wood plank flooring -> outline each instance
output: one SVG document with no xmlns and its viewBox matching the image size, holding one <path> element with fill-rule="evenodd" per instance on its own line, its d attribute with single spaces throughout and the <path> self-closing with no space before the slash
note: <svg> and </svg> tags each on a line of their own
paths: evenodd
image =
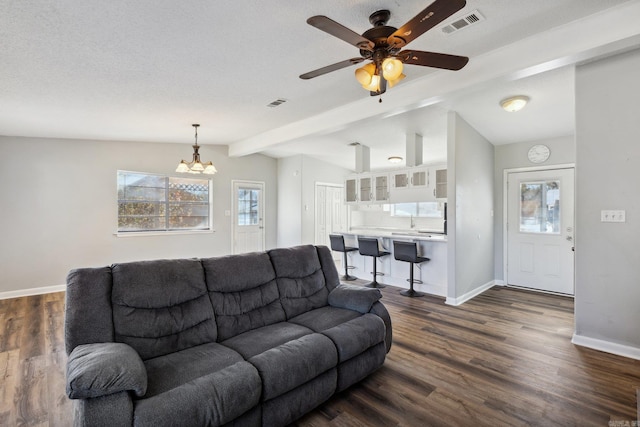
<svg viewBox="0 0 640 427">
<path fill-rule="evenodd" d="M 640 362 L 575 346 L 570 341 L 573 330 L 573 300 L 569 298 L 497 287 L 458 307 L 447 306 L 442 299 L 433 297 L 410 299 L 398 295 L 399 288 L 389 287 L 383 289 L 383 300 L 392 315 L 394 338 L 393 346 L 383 367 L 359 384 L 339 394 L 297 422 L 295 426 L 355 426 L 609 426 L 614 427 L 637 426 L 640 383 Z M 64 351 L 64 293 L 0 300 L 0 426 L 68 426 L 72 425 L 70 401 L 65 396 L 64 377 L 66 358 Z"/>
</svg>

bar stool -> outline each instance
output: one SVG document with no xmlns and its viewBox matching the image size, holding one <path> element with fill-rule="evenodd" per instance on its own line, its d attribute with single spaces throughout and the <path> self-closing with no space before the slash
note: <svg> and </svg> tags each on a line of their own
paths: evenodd
<svg viewBox="0 0 640 427">
<path fill-rule="evenodd" d="M 420 297 L 426 294 L 414 290 L 413 285 L 415 283 L 423 283 L 419 280 L 414 280 L 414 263 L 422 263 L 430 260 L 429 258 L 423 257 L 419 257 L 417 253 L 417 245 L 415 242 L 397 241 L 393 240 L 394 250 L 394 256 L 396 260 L 402 261 L 410 263 L 410 276 L 408 280 L 410 284 L 410 289 L 399 292 L 401 295 L 409 297 Z"/>
<path fill-rule="evenodd" d="M 345 275 L 341 277 L 341 280 L 348 281 L 352 281 L 357 279 L 357 277 L 349 275 L 347 270 L 355 268 L 352 266 L 348 266 L 347 259 L 347 252 L 358 251 L 358 248 L 345 246 L 344 239 L 344 235 L 338 235 L 330 234 L 330 242 L 332 251 L 343 252 L 344 254 L 344 261 Z"/>
<path fill-rule="evenodd" d="M 377 259 L 380 257 L 385 256 L 390 254 L 390 252 L 379 250 L 378 238 L 373 238 L 359 237 L 358 239 L 359 253 L 364 256 L 369 256 L 373 257 L 373 281 L 364 286 L 375 288 L 383 288 L 386 286 L 377 282 L 377 274 L 383 275 L 383 273 L 377 273 Z"/>
</svg>

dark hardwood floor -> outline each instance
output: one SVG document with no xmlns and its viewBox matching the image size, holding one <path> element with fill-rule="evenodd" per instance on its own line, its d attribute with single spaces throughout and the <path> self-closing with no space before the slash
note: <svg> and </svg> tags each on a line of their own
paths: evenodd
<svg viewBox="0 0 640 427">
<path fill-rule="evenodd" d="M 638 409 L 637 396 L 640 385 L 640 362 L 575 346 L 570 341 L 573 330 L 573 300 L 569 298 L 497 287 L 458 307 L 447 306 L 442 299 L 433 297 L 410 299 L 398 295 L 399 288 L 383 288 L 383 301 L 391 313 L 394 329 L 394 344 L 383 367 L 359 384 L 339 394 L 297 422 L 296 426 L 508 426 L 530 425 L 543 426 L 637 426 Z M 66 359 L 63 340 L 64 293 L 0 300 L 0 426 L 71 426 L 71 405 L 65 395 L 64 376 Z"/>
</svg>

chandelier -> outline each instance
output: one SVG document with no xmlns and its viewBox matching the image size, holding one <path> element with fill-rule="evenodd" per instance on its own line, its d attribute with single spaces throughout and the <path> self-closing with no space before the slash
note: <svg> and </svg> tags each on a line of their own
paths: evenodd
<svg viewBox="0 0 640 427">
<path fill-rule="evenodd" d="M 190 162 L 186 162 L 185 160 L 181 160 L 177 168 L 176 167 L 176 172 L 182 173 L 203 174 L 208 174 L 212 175 L 218 172 L 211 161 L 203 164 L 200 159 L 200 156 L 198 151 L 200 147 L 197 141 L 199 124 L 192 124 L 195 130 L 195 144 L 192 146 L 194 150 L 193 156 L 193 160 Z"/>
</svg>

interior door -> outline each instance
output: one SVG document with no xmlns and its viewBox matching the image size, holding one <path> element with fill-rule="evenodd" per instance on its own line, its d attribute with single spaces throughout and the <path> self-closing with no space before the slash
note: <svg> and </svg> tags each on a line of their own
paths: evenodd
<svg viewBox="0 0 640 427">
<path fill-rule="evenodd" d="M 265 246 L 264 213 L 264 183 L 260 182 L 255 182 L 233 181 L 234 206 L 232 219 L 234 228 L 233 237 L 233 253 L 237 254 L 264 250 Z"/>
<path fill-rule="evenodd" d="M 507 177 L 507 284 L 560 293 L 574 295 L 574 168 L 509 173 Z"/>
<path fill-rule="evenodd" d="M 345 230 L 345 218 L 346 206 L 344 202 L 343 195 L 344 190 L 342 186 L 331 184 L 324 184 L 316 183 L 316 199 L 315 204 L 316 208 L 315 219 L 315 245 L 324 245 L 330 247 L 329 234 L 339 232 Z M 340 255 L 339 253 L 333 253 L 335 259 L 338 260 Z"/>
</svg>

